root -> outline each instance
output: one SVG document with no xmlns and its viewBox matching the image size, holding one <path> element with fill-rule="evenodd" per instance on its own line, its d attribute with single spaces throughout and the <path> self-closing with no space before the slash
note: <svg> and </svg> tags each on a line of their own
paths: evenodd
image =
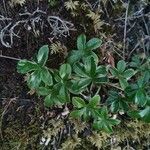
<svg viewBox="0 0 150 150">
<path fill-rule="evenodd" d="M 46 12 L 41 10 L 38 8 L 33 12 L 31 13 L 27 11 L 23 13 L 20 13 L 19 15 L 21 19 L 17 21 L 17 22 L 14 23 L 12 18 L 8 18 L 1 15 L 0 16 L 0 24 L 2 21 L 2 25 L 0 25 L 0 43 L 5 47 L 10 48 L 13 46 L 14 42 L 17 38 L 22 38 L 19 36 L 19 32 L 22 28 L 28 31 L 32 30 L 31 31 L 34 33 L 35 37 L 39 36 L 40 32 L 44 32 L 44 28 L 50 27 L 50 33 L 53 37 L 54 38 L 62 37 L 66 37 L 70 35 L 70 31 L 73 30 L 75 30 L 73 24 L 67 21 L 65 21 L 60 18 L 56 16 L 48 16 L 47 18 L 47 14 Z M 21 18 L 26 18 L 24 19 Z"/>
</svg>

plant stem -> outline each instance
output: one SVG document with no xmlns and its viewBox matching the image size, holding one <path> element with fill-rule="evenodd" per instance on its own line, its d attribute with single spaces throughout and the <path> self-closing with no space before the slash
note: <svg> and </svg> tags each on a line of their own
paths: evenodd
<svg viewBox="0 0 150 150">
<path fill-rule="evenodd" d="M 111 86 L 120 90 L 123 91 L 123 89 L 111 83 L 106 83 L 106 85 Z"/>
</svg>

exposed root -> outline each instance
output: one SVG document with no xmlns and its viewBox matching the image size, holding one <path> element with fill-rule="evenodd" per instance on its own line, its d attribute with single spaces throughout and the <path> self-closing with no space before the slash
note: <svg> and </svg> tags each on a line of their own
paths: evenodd
<svg viewBox="0 0 150 150">
<path fill-rule="evenodd" d="M 60 18 L 56 16 L 46 16 L 47 14 L 46 12 L 41 10 L 38 8 L 33 12 L 32 13 L 28 12 L 20 13 L 19 15 L 21 19 L 17 21 L 17 22 L 14 23 L 12 18 L 8 18 L 1 15 L 0 16 L 0 21 L 4 22 L 2 23 L 4 24 L 0 25 L 0 42 L 4 47 L 11 48 L 13 45 L 16 38 L 21 38 L 19 35 L 19 31 L 24 28 L 26 29 L 24 30 L 30 31 L 30 30 L 34 33 L 35 37 L 38 37 L 40 34 L 40 32 L 43 32 L 44 28 L 50 27 L 50 34 L 54 37 L 52 38 L 62 37 L 60 36 L 66 37 L 70 35 L 70 30 L 75 30 L 73 24 L 67 21 L 65 21 Z M 21 18 L 26 18 L 24 19 Z"/>
</svg>

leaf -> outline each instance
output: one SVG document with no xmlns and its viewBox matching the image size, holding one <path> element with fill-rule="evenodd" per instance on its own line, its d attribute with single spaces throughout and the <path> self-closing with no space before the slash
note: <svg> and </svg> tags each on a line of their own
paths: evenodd
<svg viewBox="0 0 150 150">
<path fill-rule="evenodd" d="M 95 95 L 95 96 L 91 98 L 88 106 L 92 107 L 93 108 L 97 106 L 100 102 L 100 96 L 99 95 Z"/>
<path fill-rule="evenodd" d="M 130 117 L 139 119 L 140 118 L 141 118 L 139 114 L 139 111 L 135 110 L 137 111 L 129 111 L 128 114 Z"/>
<path fill-rule="evenodd" d="M 93 57 L 87 57 L 89 58 L 85 59 L 85 63 L 84 61 L 86 73 L 90 75 L 92 77 L 95 75 L 97 66 L 95 61 Z"/>
<path fill-rule="evenodd" d="M 48 60 L 49 50 L 48 45 L 45 45 L 41 47 L 38 52 L 37 57 L 38 63 L 42 66 L 44 66 L 45 65 L 47 60 Z"/>
<path fill-rule="evenodd" d="M 117 69 L 115 68 L 110 68 L 110 70 L 111 74 L 115 77 L 118 77 L 119 75 L 119 73 Z"/>
<path fill-rule="evenodd" d="M 78 94 L 84 90 L 91 82 L 91 81 L 90 77 L 89 79 L 84 78 L 86 79 L 82 79 L 78 81 L 74 80 L 72 82 L 72 86 L 70 87 L 70 91 L 74 94 Z"/>
<path fill-rule="evenodd" d="M 140 111 L 139 115 L 141 116 L 142 120 L 148 123 L 150 123 L 150 107 L 149 106 L 144 109 L 145 110 Z"/>
<path fill-rule="evenodd" d="M 66 87 L 64 86 L 66 85 L 62 85 L 59 90 L 59 93 L 58 98 L 60 99 L 61 103 L 65 103 L 70 101 L 70 95 Z M 58 90 L 58 89 L 57 88 L 57 90 Z"/>
<path fill-rule="evenodd" d="M 106 67 L 104 66 L 98 66 L 96 72 L 96 73 L 99 77 L 102 76 L 100 77 L 107 75 Z"/>
<path fill-rule="evenodd" d="M 45 96 L 50 94 L 51 90 L 45 87 L 40 87 L 37 89 L 37 93 L 42 96 Z"/>
<path fill-rule="evenodd" d="M 17 69 L 18 73 L 22 73 L 22 74 L 30 72 L 35 70 L 39 67 L 38 66 L 35 62 L 33 62 L 26 60 L 20 60 L 17 65 Z"/>
<path fill-rule="evenodd" d="M 126 64 L 124 60 L 120 60 L 117 64 L 117 69 L 121 74 L 124 70 L 125 72 Z"/>
<path fill-rule="evenodd" d="M 75 118 L 81 118 L 82 114 L 83 116 L 84 111 L 82 110 L 75 110 L 71 112 L 70 115 Z"/>
<path fill-rule="evenodd" d="M 135 103 L 141 106 L 144 106 L 145 105 L 147 101 L 145 93 L 140 89 L 136 92 L 135 99 Z"/>
<path fill-rule="evenodd" d="M 126 70 L 123 74 L 123 75 L 128 81 L 135 73 L 135 71 L 133 69 L 130 69 Z"/>
<path fill-rule="evenodd" d="M 86 50 L 94 50 L 100 47 L 102 43 L 102 41 L 98 38 L 93 38 L 87 42 L 86 45 Z"/>
<path fill-rule="evenodd" d="M 126 79 L 122 78 L 119 78 L 119 82 L 122 89 L 125 89 L 128 85 L 128 81 L 127 83 Z"/>
<path fill-rule="evenodd" d="M 67 60 L 68 63 L 72 65 L 77 62 L 82 58 L 83 54 L 83 52 L 78 50 L 75 50 L 71 51 Z"/>
<path fill-rule="evenodd" d="M 42 68 L 41 73 L 41 78 L 43 82 L 47 85 L 52 86 L 53 85 L 53 81 L 52 76 L 48 70 L 47 68 Z"/>
<path fill-rule="evenodd" d="M 83 65 L 80 63 L 81 64 L 78 63 L 76 64 L 75 64 L 73 68 L 75 73 L 79 76 L 82 77 L 88 77 L 88 76 Z"/>
<path fill-rule="evenodd" d="M 46 96 L 44 100 L 44 105 L 47 107 L 52 107 L 53 104 L 54 106 L 54 103 L 51 97 L 51 93 L 50 95 Z"/>
<path fill-rule="evenodd" d="M 86 105 L 84 100 L 78 97 L 73 97 L 73 98 L 72 102 L 75 107 L 80 108 L 84 107 Z"/>
<path fill-rule="evenodd" d="M 77 46 L 78 50 L 84 50 L 86 45 L 86 36 L 83 34 L 81 34 L 77 39 Z"/>
<path fill-rule="evenodd" d="M 94 129 L 99 130 L 104 130 L 105 132 L 112 133 L 113 129 L 112 131 L 112 127 L 115 125 L 117 125 L 121 122 L 120 121 L 116 119 L 106 118 L 108 119 L 103 119 L 99 118 L 99 119 L 94 121 L 93 126 Z"/>
<path fill-rule="evenodd" d="M 29 87 L 34 88 L 38 88 L 39 84 L 40 86 L 41 80 L 41 76 L 39 70 L 37 70 L 33 72 L 29 77 L 27 81 L 29 86 Z"/>
<path fill-rule="evenodd" d="M 65 64 L 61 65 L 60 69 L 59 74 L 62 79 L 67 78 L 69 78 L 71 74 L 72 70 L 70 64 Z"/>
</svg>

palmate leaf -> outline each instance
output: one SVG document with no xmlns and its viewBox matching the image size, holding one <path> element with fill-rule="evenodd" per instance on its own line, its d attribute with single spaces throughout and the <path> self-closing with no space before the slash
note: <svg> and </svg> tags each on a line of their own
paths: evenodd
<svg viewBox="0 0 150 150">
<path fill-rule="evenodd" d="M 90 56 L 86 58 L 83 63 L 76 63 L 73 68 L 74 72 L 76 73 L 73 82 L 72 80 L 73 86 L 72 84 L 72 89 L 75 88 L 73 89 L 77 88 L 75 89 L 81 89 L 85 88 L 92 83 L 96 84 L 100 83 L 104 83 L 108 82 L 107 73 L 106 68 L 103 66 L 101 66 L 97 67 L 97 63 L 94 59 L 94 58 Z"/>
<path fill-rule="evenodd" d="M 119 94 L 117 91 L 110 91 L 109 93 L 109 97 L 107 99 L 107 103 L 109 107 L 110 105 L 110 108 L 111 112 L 115 112 L 115 113 L 120 111 L 124 111 L 124 112 L 128 111 L 129 108 L 127 99 L 129 98 L 123 97 L 120 95 Z"/>
<path fill-rule="evenodd" d="M 110 68 L 110 71 L 114 78 L 115 76 L 118 80 L 119 78 L 119 81 L 120 85 L 123 90 L 128 87 L 129 83 L 128 85 L 128 80 L 136 73 L 133 69 L 129 69 L 125 70 L 126 68 L 126 64 L 124 60 L 122 60 L 117 63 L 117 68 Z"/>
<path fill-rule="evenodd" d="M 91 50 L 93 50 L 97 49 L 99 46 L 100 48 L 100 46 L 102 42 L 100 39 L 96 38 L 94 38 L 90 40 L 86 43 L 86 36 L 83 34 L 79 36 L 77 40 L 77 46 L 78 50 L 74 50 L 70 52 L 68 59 L 68 63 L 72 65 L 77 62 L 81 60 L 82 59 L 83 61 L 85 57 L 92 56 L 97 60 L 98 60 L 98 58 L 96 54 Z"/>
<path fill-rule="evenodd" d="M 72 115 L 73 113 L 73 116 L 77 117 L 77 116 L 84 119 L 85 120 L 87 120 L 91 117 L 97 114 L 96 113 L 96 112 L 98 108 L 98 105 L 100 101 L 100 96 L 96 95 L 95 96 L 89 99 L 89 103 L 84 103 L 86 102 L 82 99 L 78 97 L 74 97 L 72 101 L 74 106 L 76 109 L 77 110 L 75 110 L 70 114 Z"/>
<path fill-rule="evenodd" d="M 119 120 L 115 119 L 109 118 L 107 109 L 105 107 L 101 109 L 99 109 L 98 113 L 98 117 L 94 120 L 93 127 L 94 129 L 99 130 L 104 130 L 106 132 L 111 133 L 113 131 L 112 128 L 114 126 L 119 124 L 121 122 Z"/>
</svg>

